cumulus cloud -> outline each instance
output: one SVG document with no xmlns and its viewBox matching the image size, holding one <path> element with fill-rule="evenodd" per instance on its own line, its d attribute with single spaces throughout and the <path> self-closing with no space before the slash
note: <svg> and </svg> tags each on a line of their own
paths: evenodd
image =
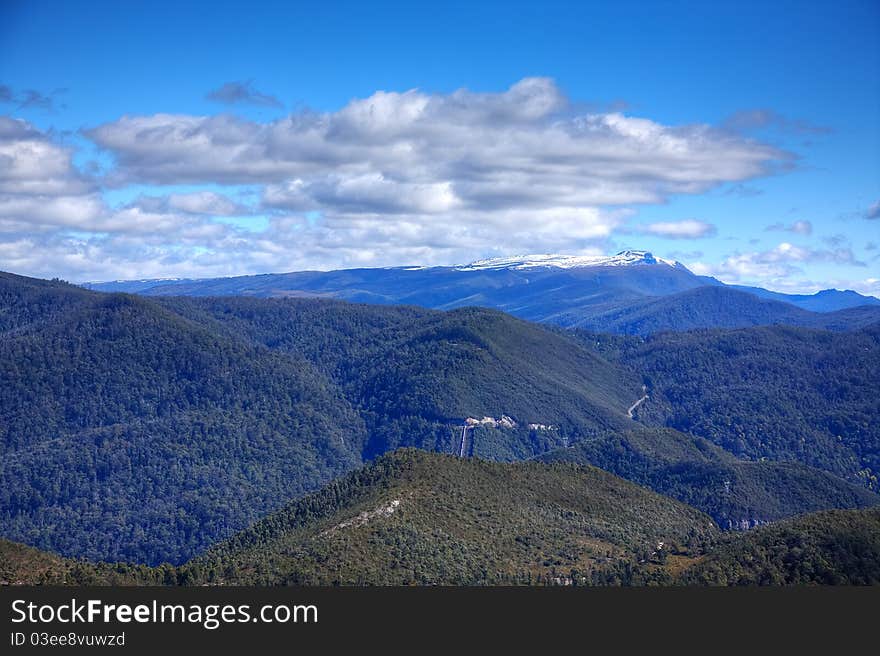
<svg viewBox="0 0 880 656">
<path fill-rule="evenodd" d="M 71 152 L 66 148 L 55 143 L 47 136 L 24 120 L 0 116 L 0 193 L 47 195 L 68 195 L 88 192 L 93 186 L 73 165 Z"/>
<path fill-rule="evenodd" d="M 317 196 L 329 186 L 342 187 L 347 180 L 373 180 L 377 183 L 407 185 L 446 185 L 462 205 L 474 208 L 559 205 L 573 206 L 657 202 L 672 193 L 697 193 L 723 182 L 743 180 L 762 175 L 789 156 L 771 146 L 716 131 L 705 125 L 673 127 L 616 113 L 577 115 L 551 79 L 524 79 L 503 93 L 475 93 L 464 90 L 445 95 L 431 95 L 414 90 L 402 93 L 382 92 L 354 101 L 334 113 L 300 112 L 276 121 L 259 123 L 228 116 L 153 115 L 124 117 L 86 132 L 92 139 L 117 157 L 119 178 L 126 181 L 162 183 L 200 182 L 289 184 L 301 180 L 298 191 L 314 189 Z"/>
<path fill-rule="evenodd" d="M 60 275 L 76 280 L 175 275 L 207 276 L 285 270 L 305 267 L 372 266 L 408 261 L 439 264 L 470 259 L 474 250 L 498 245 L 498 234 L 507 232 L 506 242 L 523 249 L 555 243 L 560 233 L 566 234 L 572 249 L 606 238 L 623 215 L 619 212 L 606 213 L 595 208 L 555 208 L 491 213 L 485 217 L 469 216 L 462 225 L 423 221 L 420 214 L 399 213 L 391 223 L 384 214 L 365 213 L 360 205 L 351 212 L 337 210 L 330 224 L 280 212 L 265 229 L 248 231 L 211 220 L 215 217 L 253 213 L 253 208 L 242 206 L 225 195 L 209 191 L 140 196 L 122 207 L 109 207 L 90 181 L 72 166 L 72 153 L 24 121 L 0 120 L 0 150 L 5 158 L 0 187 L 0 268 L 49 277 Z M 426 187 L 412 191 L 417 199 L 410 204 L 421 212 L 443 210 L 443 190 Z M 355 194 L 351 189 L 342 190 L 374 209 L 391 204 L 394 190 L 377 193 L 369 183 Z"/>
<path fill-rule="evenodd" d="M 812 234 L 813 227 L 811 222 L 807 220 L 797 220 L 791 224 L 777 223 L 770 225 L 765 228 L 765 231 L 778 231 L 789 232 L 801 235 L 808 235 Z"/>
<path fill-rule="evenodd" d="M 281 101 L 274 96 L 263 93 L 255 89 L 252 80 L 227 82 L 220 87 L 208 93 L 205 97 L 212 101 L 227 104 L 246 104 L 279 108 L 283 107 Z"/>
<path fill-rule="evenodd" d="M 871 220 L 880 219 L 880 199 L 869 207 L 865 213 L 865 218 Z"/>
<path fill-rule="evenodd" d="M 0 220 L 7 231 L 25 231 L 29 228 L 52 226 L 76 229 L 85 229 L 96 226 L 96 222 L 101 218 L 104 212 L 104 205 L 102 200 L 97 194 L 71 195 L 0 194 Z"/>
<path fill-rule="evenodd" d="M 79 172 L 73 163 L 70 150 L 54 141 L 26 121 L 0 116 L 0 238 L 8 250 L 11 246 L 6 242 L 22 243 L 19 238 L 30 234 L 43 234 L 54 229 L 78 229 L 100 222 L 106 210 L 103 200 L 93 182 Z"/>
<path fill-rule="evenodd" d="M 636 204 L 665 202 L 673 195 L 699 193 L 726 183 L 738 184 L 774 171 L 793 156 L 754 139 L 705 125 L 671 126 L 613 111 L 589 110 L 570 102 L 551 79 L 527 78 L 496 94 L 461 90 L 446 94 L 381 91 L 331 112 L 301 111 L 277 120 L 258 122 L 228 115 L 200 116 L 169 114 L 123 117 L 82 133 L 113 159 L 108 173 L 95 181 L 74 167 L 71 152 L 23 121 L 0 120 L 0 179 L 0 231 L 4 231 L 2 266 L 35 274 L 64 275 L 75 280 L 176 275 L 203 276 L 319 268 L 416 263 L 444 264 L 515 252 L 555 251 L 592 253 L 604 249 L 632 216 Z M 216 191 L 162 194 L 154 190 L 121 207 L 108 207 L 97 188 L 132 185 L 256 185 L 255 205 L 245 206 Z M 712 224 L 693 219 L 648 224 L 649 234 L 690 239 L 715 233 Z M 215 91 L 228 102 L 253 102 L 253 84 L 238 83 L 244 90 L 226 85 Z M 262 217 L 259 229 L 246 231 L 216 218 L 249 214 Z"/>
<path fill-rule="evenodd" d="M 266 188 L 263 199 L 266 206 L 291 210 L 311 210 L 323 207 L 331 207 L 338 210 L 365 213 L 384 213 L 393 214 L 411 212 L 430 214 L 445 212 L 460 207 L 461 203 L 448 182 L 426 183 L 408 183 L 387 178 L 380 173 L 344 177 L 331 175 L 322 180 L 307 182 L 299 178 L 280 185 L 271 185 Z"/>
<path fill-rule="evenodd" d="M 783 242 L 772 249 L 758 252 L 736 253 L 725 258 L 722 262 L 715 264 L 700 262 L 693 263 L 689 266 L 696 274 L 716 276 L 724 282 L 737 283 L 760 283 L 778 286 L 788 284 L 794 277 L 803 273 L 805 265 L 813 263 L 830 263 L 864 268 L 866 264 L 858 259 L 850 248 L 813 249 L 797 246 L 787 242 Z"/>
<path fill-rule="evenodd" d="M 648 224 L 640 227 L 640 231 L 652 235 L 673 239 L 692 239 L 708 237 L 716 234 L 717 230 L 714 225 L 701 220 L 691 219 L 669 222 L 657 222 Z"/>
<path fill-rule="evenodd" d="M 114 243 L 108 236 L 137 235 L 139 240 L 165 244 L 169 250 L 180 249 L 182 245 L 223 235 L 230 228 L 210 221 L 211 217 L 248 212 L 219 193 L 201 192 L 154 197 L 142 196 L 132 203 L 116 208 L 108 206 L 94 181 L 76 168 L 70 148 L 57 143 L 26 121 L 0 116 L 0 240 L 4 245 L 2 266 L 11 269 L 23 258 L 45 258 L 48 268 L 70 260 L 52 253 L 52 249 L 71 244 L 70 233 L 94 233 L 90 240 L 93 254 L 97 243 L 108 244 Z M 31 254 L 24 250 L 16 256 L 16 249 L 36 248 Z M 130 248 L 118 256 L 124 257 L 131 252 Z"/>
</svg>

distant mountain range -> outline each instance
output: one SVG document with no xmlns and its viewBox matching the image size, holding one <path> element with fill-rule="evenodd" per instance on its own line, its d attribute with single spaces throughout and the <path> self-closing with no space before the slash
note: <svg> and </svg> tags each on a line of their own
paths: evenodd
<svg viewBox="0 0 880 656">
<path fill-rule="evenodd" d="M 625 334 L 648 334 L 662 331 L 717 327 L 739 327 L 779 324 L 837 330 L 855 329 L 880 321 L 880 299 L 849 291 L 825 290 L 812 295 L 789 295 L 752 287 L 731 286 L 709 277 L 695 275 L 679 262 L 655 257 L 650 252 L 629 250 L 610 257 L 539 255 L 484 260 L 461 266 L 356 269 L 321 272 L 312 271 L 197 280 L 155 280 L 91 283 L 84 286 L 97 291 L 134 293 L 151 296 L 206 296 L 319 297 L 383 305 L 406 304 L 445 310 L 467 306 L 492 307 L 530 321 Z"/>
</svg>

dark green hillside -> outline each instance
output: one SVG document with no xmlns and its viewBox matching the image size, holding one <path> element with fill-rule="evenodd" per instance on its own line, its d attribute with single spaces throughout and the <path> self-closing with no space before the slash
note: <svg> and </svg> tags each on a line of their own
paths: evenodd
<svg viewBox="0 0 880 656">
<path fill-rule="evenodd" d="M 3 536 L 66 554 L 95 559 L 180 562 L 294 496 L 315 488 L 359 463 L 366 435 L 363 423 L 331 382 L 304 360 L 214 334 L 146 300 L 124 295 L 82 294 L 63 285 L 33 285 L 17 282 L 3 289 L 9 307 L 52 307 L 42 299 L 54 291 L 64 313 L 44 312 L 39 322 L 25 321 L 0 340 L 0 526 Z"/>
<path fill-rule="evenodd" d="M 510 415 L 521 426 L 476 437 L 475 453 L 494 459 L 525 458 L 579 436 L 628 425 L 625 409 L 641 394 L 637 377 L 599 358 L 567 335 L 552 333 L 494 310 L 467 308 L 446 313 L 412 308 L 357 305 L 306 299 L 251 299 L 245 298 L 163 300 L 163 305 L 191 319 L 278 350 L 306 358 L 334 380 L 363 415 L 372 434 L 365 456 L 371 457 L 402 445 L 450 452 L 458 433 L 450 428 L 466 417 Z M 525 427 L 529 423 L 555 425 L 557 431 L 536 436 Z"/>
<path fill-rule="evenodd" d="M 525 458 L 562 445 L 572 436 L 605 430 L 628 422 L 624 410 L 637 393 L 635 382 L 573 340 L 493 311 L 464 310 L 448 313 L 303 300 L 226 299 L 222 301 L 155 300 L 125 295 L 91 293 L 68 285 L 10 276 L 0 280 L 8 329 L 0 348 L 0 530 L 4 536 L 63 554 L 100 560 L 178 563 L 291 499 L 316 488 L 368 458 L 405 444 L 447 452 L 458 451 L 459 427 L 466 416 L 513 416 L 520 424 L 513 429 L 473 431 L 470 453 L 497 459 Z M 530 432 L 529 422 L 555 425 L 554 431 Z"/>
<path fill-rule="evenodd" d="M 746 531 L 721 534 L 705 514 L 592 467 L 563 463 L 493 463 L 407 449 L 389 454 L 288 505 L 184 565 L 151 567 L 122 563 L 97 563 L 68 559 L 0 538 L 0 584 L 106 585 L 301 584 L 477 584 L 709 585 L 880 584 L 880 509 L 815 512 Z M 694 451 L 682 444 L 673 457 L 686 457 Z M 693 448 L 705 453 L 705 443 Z"/>
<path fill-rule="evenodd" d="M 51 281 L 24 277 L 0 271 L 0 336 L 4 336 L 36 326 L 50 318 L 59 316 L 75 308 L 85 300 L 94 297 L 93 294 L 79 287 L 59 281 Z"/>
<path fill-rule="evenodd" d="M 741 528 L 815 510 L 834 508 L 856 508 L 880 504 L 880 497 L 861 487 L 830 474 L 798 463 L 754 462 L 740 460 L 704 439 L 686 435 L 672 429 L 641 428 L 587 439 L 569 448 L 550 452 L 539 457 L 542 461 L 590 464 L 689 504 L 707 513 L 723 528 Z"/>
<path fill-rule="evenodd" d="M 877 490 L 880 464 L 880 325 L 845 334 L 799 328 L 776 327 L 667 333 L 645 338 L 628 338 L 581 333 L 582 342 L 610 360 L 621 363 L 643 378 L 651 393 L 651 399 L 639 408 L 639 419 L 646 423 L 670 427 L 706 438 L 743 458 L 797 461 L 844 476 Z"/>
<path fill-rule="evenodd" d="M 382 457 L 372 465 L 335 482 L 318 493 L 298 500 L 190 563 L 188 571 L 191 579 L 232 584 L 482 584 L 510 582 L 548 582 L 559 576 L 595 583 L 635 583 L 668 579 L 658 567 L 638 567 L 638 560 L 651 557 L 661 541 L 667 553 L 699 548 L 718 533 L 714 523 L 702 513 L 595 468 L 531 462 L 503 464 L 404 449 Z"/>
<path fill-rule="evenodd" d="M 730 536 L 699 562 L 683 572 L 681 582 L 691 585 L 880 585 L 880 508 L 857 511 L 834 510 L 809 514 L 743 533 Z"/>
<path fill-rule="evenodd" d="M 326 561 L 335 568 L 332 578 L 325 569 L 323 580 L 346 584 L 382 583 L 387 580 L 426 584 L 458 572 L 459 559 L 448 557 L 447 541 L 430 547 L 416 537 L 418 530 L 408 531 L 388 522 L 403 506 L 399 505 L 389 514 L 367 515 L 357 527 L 353 524 L 335 529 L 352 533 L 352 539 L 330 539 L 330 535 L 310 540 L 306 531 L 295 528 L 285 532 L 286 527 L 325 522 L 335 511 L 340 517 L 351 511 L 319 493 L 268 519 L 276 523 L 269 528 L 264 521 L 202 557 L 176 568 L 165 564 L 155 568 L 122 563 L 92 563 L 64 558 L 0 538 L 0 585 L 200 585 L 211 582 L 264 580 L 276 583 L 275 574 L 293 575 L 299 581 L 304 572 L 313 573 L 314 561 L 307 561 L 298 569 L 290 559 L 306 548 L 339 560 Z M 631 550 L 601 547 L 602 541 L 586 540 L 587 548 L 582 547 L 589 569 L 569 569 L 543 564 L 520 575 L 482 571 L 472 578 L 458 579 L 482 584 L 504 582 L 558 585 L 571 582 L 604 585 L 636 584 L 689 585 L 880 585 L 880 509 L 855 511 L 824 511 L 796 517 L 746 532 L 729 533 L 719 538 L 708 530 L 704 539 L 689 539 L 689 550 L 670 542 L 649 556 L 643 552 L 634 559 Z M 530 562 L 537 544 L 542 554 L 562 549 L 564 562 L 574 554 L 563 541 L 553 542 L 541 537 L 533 542 L 521 535 L 514 538 L 513 563 Z M 348 479 L 343 492 L 363 491 L 404 473 L 385 462 L 381 471 L 362 470 Z M 463 522 L 461 528 L 472 542 L 504 544 L 502 535 L 479 540 L 480 529 L 468 530 Z M 378 563 L 393 557 L 394 569 L 378 571 L 365 559 L 374 556 Z M 258 527 L 267 538 L 261 547 L 247 547 Z M 351 493 L 349 500 L 369 501 L 363 494 Z M 548 535 L 570 541 L 567 531 Z M 548 524 L 545 518 L 531 533 L 544 530 Z M 467 513 L 458 513 L 453 520 L 469 518 Z M 567 514 L 565 520 L 580 519 L 579 515 Z M 291 537 L 294 533 L 305 534 L 297 542 Z M 613 555 L 608 558 L 600 555 L 605 548 Z M 383 522 L 384 528 L 365 528 Z M 492 524 L 478 523 L 488 531 Z M 401 552 L 410 558 L 397 560 Z"/>
</svg>

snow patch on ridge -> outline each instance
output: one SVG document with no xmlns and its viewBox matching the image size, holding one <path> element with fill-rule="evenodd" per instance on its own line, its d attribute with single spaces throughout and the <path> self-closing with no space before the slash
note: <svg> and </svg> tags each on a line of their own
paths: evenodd
<svg viewBox="0 0 880 656">
<path fill-rule="evenodd" d="M 664 265 L 676 268 L 685 268 L 682 264 L 677 261 L 656 257 L 648 251 L 632 250 L 624 250 L 612 256 L 584 256 L 549 254 L 537 254 L 494 258 L 479 260 L 470 264 L 454 267 L 458 271 L 474 271 L 481 270 L 502 269 L 559 268 L 565 269 L 593 267 L 647 265 Z"/>
</svg>

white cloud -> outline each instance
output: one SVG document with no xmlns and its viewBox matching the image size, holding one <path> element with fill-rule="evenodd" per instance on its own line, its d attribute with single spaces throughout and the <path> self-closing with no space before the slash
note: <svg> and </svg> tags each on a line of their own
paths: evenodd
<svg viewBox="0 0 880 656">
<path fill-rule="evenodd" d="M 674 239 L 691 239 L 708 237 L 715 235 L 717 231 L 714 225 L 701 220 L 692 219 L 669 222 L 657 222 L 648 224 L 640 227 L 639 231 L 649 234 L 662 237 Z"/>
<path fill-rule="evenodd" d="M 0 194 L 0 217 L 9 225 L 15 223 L 22 231 L 34 226 L 50 226 L 85 229 L 92 225 L 96 227 L 104 212 L 103 200 L 96 194 L 89 194 L 73 196 L 32 195 L 18 194 Z"/>
<path fill-rule="evenodd" d="M 461 207 L 462 203 L 452 190 L 451 184 L 447 182 L 429 183 L 406 183 L 387 178 L 380 173 L 343 177 L 329 176 L 322 180 L 311 183 L 298 179 L 279 185 L 269 185 L 265 190 L 264 201 L 267 206 L 297 211 L 317 209 L 327 207 L 349 212 L 378 213 L 394 214 L 408 212 L 431 214 L 446 212 Z"/>
<path fill-rule="evenodd" d="M 376 208 L 370 203 L 362 203 L 365 182 L 401 189 L 394 211 L 420 212 L 426 196 L 442 190 L 443 204 L 451 210 L 462 206 L 481 211 L 517 207 L 576 207 L 658 202 L 673 193 L 697 193 L 722 183 L 758 177 L 789 156 L 765 144 L 721 132 L 704 125 L 673 127 L 616 113 L 578 114 L 551 80 L 530 77 L 501 93 L 474 93 L 463 89 L 447 95 L 406 92 L 378 92 L 368 98 L 355 100 L 333 114 L 303 112 L 263 124 L 226 116 L 151 115 L 128 116 L 86 132 L 96 143 L 113 153 L 119 163 L 114 180 L 154 183 L 263 183 L 275 185 L 267 191 L 267 199 L 278 205 L 283 201 L 285 188 L 295 187 L 294 206 L 309 202 L 329 210 L 360 205 L 367 214 Z"/>
<path fill-rule="evenodd" d="M 788 162 L 790 155 L 761 142 L 704 125 L 672 126 L 616 112 L 584 112 L 568 100 L 551 79 L 530 77 L 497 94 L 461 90 L 447 94 L 381 91 L 329 113 L 299 112 L 274 121 L 258 122 L 226 115 L 198 116 L 171 114 L 127 116 L 85 132 L 115 163 L 99 181 L 91 180 L 74 167 L 71 151 L 24 122 L 0 118 L 0 175 L 0 238 L 7 247 L 0 268 L 81 279 L 178 275 L 214 275 L 367 265 L 459 263 L 483 256 L 528 251 L 593 252 L 606 246 L 639 204 L 666 202 L 672 195 L 700 193 L 721 184 L 745 182 Z M 121 208 L 109 207 L 97 190 L 98 185 L 134 185 L 254 184 L 259 205 L 244 205 L 216 191 L 143 195 Z M 713 234 L 710 223 L 692 220 L 648 224 L 650 234 L 685 239 Z M 214 217 L 259 216 L 269 227 L 247 232 Z"/>
<path fill-rule="evenodd" d="M 69 195 L 90 192 L 90 186 L 72 165 L 72 159 L 69 150 L 53 142 L 45 135 L 23 120 L 0 116 L 0 193 L 6 193 L 44 195 Z"/>
<path fill-rule="evenodd" d="M 850 248 L 815 249 L 800 247 L 783 241 L 774 248 L 766 251 L 741 253 L 736 253 L 727 257 L 717 264 L 701 262 L 689 263 L 691 270 L 699 275 L 711 275 L 725 282 L 767 285 L 776 288 L 786 287 L 792 284 L 796 277 L 804 273 L 804 266 L 819 263 L 829 263 L 857 267 L 864 267 L 865 263 L 858 260 Z M 798 281 L 797 285 L 802 288 L 805 283 Z"/>
</svg>

